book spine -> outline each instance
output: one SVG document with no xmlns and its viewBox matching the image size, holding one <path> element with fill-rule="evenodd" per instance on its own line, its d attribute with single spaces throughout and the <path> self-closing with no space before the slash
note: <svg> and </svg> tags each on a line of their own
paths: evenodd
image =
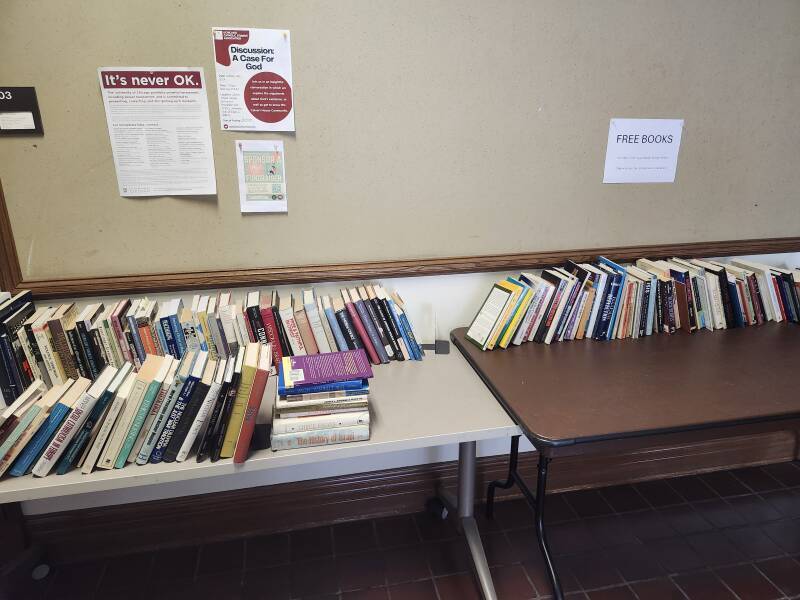
<svg viewBox="0 0 800 600">
<path fill-rule="evenodd" d="M 78 372 L 74 357 L 70 349 L 62 323 L 59 319 L 53 319 L 48 322 L 48 326 L 53 340 L 53 346 L 60 359 L 62 367 L 65 373 L 66 377 L 78 379 Z"/>
<path fill-rule="evenodd" d="M 358 338 L 361 342 L 362 346 L 369 356 L 370 360 L 373 364 L 380 364 L 381 361 L 364 325 L 353 302 L 346 302 L 345 307 Z"/>
<path fill-rule="evenodd" d="M 346 308 L 340 310 L 335 312 L 335 316 L 345 339 L 346 349 L 351 349 L 364 348 L 364 346 L 354 327 L 353 323 Z"/>
<path fill-rule="evenodd" d="M 271 439 L 271 446 L 273 451 L 291 449 L 368 440 L 370 436 L 370 430 L 369 426 L 360 425 L 352 427 L 346 427 L 315 431 L 273 435 Z"/>
<path fill-rule="evenodd" d="M 207 420 L 212 407 L 216 405 L 216 401 L 219 395 L 222 386 L 218 383 L 212 383 L 203 399 L 199 409 L 177 454 L 176 459 L 177 462 L 183 462 L 187 457 Z"/>
<path fill-rule="evenodd" d="M 180 451 L 203 403 L 209 391 L 209 386 L 201 381 L 198 381 L 194 390 L 187 400 L 182 414 L 171 439 L 164 452 L 163 461 L 167 463 L 175 462 Z"/>
<path fill-rule="evenodd" d="M 418 347 L 415 340 L 412 340 L 412 334 L 406 327 L 401 315 L 393 299 L 389 298 L 388 301 L 388 305 L 392 316 L 405 343 L 412 360 L 421 360 L 422 358 Z"/>
<path fill-rule="evenodd" d="M 763 307 L 760 303 L 760 298 L 758 292 L 755 275 L 746 276 L 746 281 L 752 302 L 754 316 L 756 324 L 761 324 L 764 322 L 763 315 Z"/>
<path fill-rule="evenodd" d="M 22 445 L 26 443 L 30 435 L 26 431 L 34 421 L 41 411 L 41 406 L 35 404 L 27 410 L 14 429 L 4 442 L 0 446 L 0 477 L 4 474 L 20 450 Z"/>
<path fill-rule="evenodd" d="M 278 366 L 281 362 L 283 355 L 283 345 L 280 338 L 272 309 L 271 307 L 264 307 L 259 310 L 266 338 L 271 345 L 273 365 Z"/>
<path fill-rule="evenodd" d="M 377 334 L 379 343 L 383 349 L 383 354 L 385 354 L 387 362 L 395 359 L 395 346 L 390 341 L 389 333 L 383 328 L 385 327 L 375 306 L 369 298 L 365 299 L 362 298 L 360 301 L 365 308 L 368 316 Z"/>
<path fill-rule="evenodd" d="M 152 390 L 158 384 L 151 381 L 139 405 L 126 435 L 114 463 L 114 468 L 123 468 L 131 455 L 136 441 L 159 390 Z"/>
<path fill-rule="evenodd" d="M 24 328 L 20 328 L 17 332 L 17 337 L 31 369 L 32 375 L 34 379 L 39 379 L 44 381 L 42 374 L 37 363 Z M 46 384 L 49 389 L 50 385 L 46 383 Z"/>
<path fill-rule="evenodd" d="M 620 283 L 619 274 L 609 275 L 612 279 L 608 285 L 608 292 L 605 296 L 600 313 L 596 334 L 594 339 L 600 340 L 604 340 L 608 338 L 609 329 L 614 303 L 615 296 L 618 294 Z"/>
<path fill-rule="evenodd" d="M 42 355 L 32 328 L 32 325 L 28 324 L 23 326 L 32 354 L 41 374 L 40 379 L 45 382 L 48 387 L 52 387 L 53 383 L 48 372 Z"/>
<path fill-rule="evenodd" d="M 158 463 L 162 461 L 167 447 L 183 414 L 187 404 L 193 393 L 195 388 L 199 382 L 197 378 L 189 376 L 186 380 L 165 424 L 156 444 L 153 449 L 150 458 L 150 462 L 154 463 Z"/>
<path fill-rule="evenodd" d="M 386 348 L 390 358 L 397 360 L 405 360 L 398 343 L 399 332 L 396 334 L 392 326 L 391 319 L 379 298 L 375 297 L 368 300 L 372 305 L 375 313 L 385 334 L 390 348 Z"/>
<path fill-rule="evenodd" d="M 303 346 L 305 350 L 305 354 L 319 354 L 319 349 L 304 307 L 301 307 L 294 312 L 294 316 L 298 331 L 303 342 Z"/>
<path fill-rule="evenodd" d="M 87 362 L 87 366 L 89 370 L 89 379 L 94 380 L 99 374 L 99 370 L 89 337 L 83 322 L 78 322 L 76 325 L 76 330 L 78 334 L 81 346 L 82 352 Z"/>
<path fill-rule="evenodd" d="M 102 322 L 98 322 L 96 331 L 97 331 L 103 352 L 107 360 L 107 364 L 117 367 L 119 366 L 107 335 L 106 330 Z"/>
<path fill-rule="evenodd" d="M 373 352 L 379 360 L 374 364 L 383 363 L 388 363 L 389 359 L 387 354 L 372 320 L 365 306 L 363 301 L 359 299 L 352 302 L 370 343 L 373 348 Z"/>
<path fill-rule="evenodd" d="M 141 339 L 136 321 L 133 315 L 131 315 L 126 317 L 128 325 L 128 331 L 135 350 L 135 353 L 138 359 L 137 369 L 143 363 L 146 357 L 146 353 Z"/>
<path fill-rule="evenodd" d="M 173 339 L 177 347 L 178 355 L 172 355 L 179 359 L 183 357 L 187 349 L 187 342 L 184 334 L 184 330 L 176 314 L 170 314 L 168 317 L 168 321 L 173 334 Z"/>
<path fill-rule="evenodd" d="M 292 350 L 292 355 L 305 355 L 306 351 L 296 320 L 295 315 L 291 308 L 287 308 L 278 312 Z"/>
<path fill-rule="evenodd" d="M 208 423 L 202 436 L 196 457 L 196 462 L 203 462 L 210 454 L 213 446 L 215 442 L 218 425 L 222 416 L 223 406 L 229 389 L 230 383 L 223 383 L 219 389 L 208 417 Z"/>
<path fill-rule="evenodd" d="M 362 425 L 369 425 L 370 419 L 368 411 L 323 415 L 316 417 L 296 417 L 280 418 L 273 420 L 272 433 L 278 435 L 304 432 Z"/>
<path fill-rule="evenodd" d="M 167 387 L 162 384 L 155 397 L 133 445 L 133 449 L 129 454 L 127 458 L 127 462 L 135 462 L 144 445 L 153 423 L 169 391 Z"/>
<path fill-rule="evenodd" d="M 246 314 L 248 318 L 248 321 L 253 332 L 254 340 L 264 345 L 266 345 L 269 341 L 266 329 L 262 319 L 261 313 L 258 307 L 254 306 L 251 306 L 246 308 Z"/>
<path fill-rule="evenodd" d="M 133 358 L 130 353 L 126 338 L 123 331 L 123 327 L 119 317 L 119 315 L 112 315 L 109 319 L 113 332 L 118 344 L 122 357 L 123 361 L 134 363 Z"/>
<path fill-rule="evenodd" d="M 316 344 L 318 349 L 319 353 L 330 353 L 331 349 L 328 343 L 328 339 L 322 326 L 322 321 L 315 303 L 309 303 L 304 305 L 306 315 Z"/>
<path fill-rule="evenodd" d="M 109 360 L 105 353 L 98 329 L 95 327 L 88 331 L 89 338 L 95 357 L 99 374 L 109 362 Z"/>
<path fill-rule="evenodd" d="M 96 400 L 88 394 L 84 393 L 73 408 L 46 449 L 37 462 L 32 471 L 35 476 L 43 477 L 47 475 L 74 435 L 86 419 Z"/>
<path fill-rule="evenodd" d="M 167 391 L 158 408 L 152 407 L 151 412 L 155 412 L 154 416 L 147 429 L 143 442 L 137 453 L 135 462 L 140 465 L 146 464 L 150 460 L 152 452 L 158 441 L 180 393 L 182 390 L 183 382 L 176 379 Z"/>
<path fill-rule="evenodd" d="M 351 348 L 350 347 L 347 342 L 340 326 L 333 308 L 329 307 L 324 309 L 325 317 L 328 322 L 337 347 L 340 352 Z"/>
<path fill-rule="evenodd" d="M 112 394 L 105 393 L 95 404 L 86 420 L 67 448 L 57 466 L 57 474 L 65 474 L 75 462 L 89 440 L 93 429 L 96 426 L 112 398 Z"/>
<path fill-rule="evenodd" d="M 175 358 L 180 358 L 178 346 L 174 338 L 174 333 L 172 329 L 172 326 L 168 317 L 161 317 L 160 320 L 161 329 L 163 332 L 167 352 Z"/>
<path fill-rule="evenodd" d="M 25 390 L 13 355 L 13 351 L 8 343 L 5 334 L 0 337 L 0 362 L 5 375 L 4 381 L 0 385 L 3 385 L 2 389 L 3 397 L 14 400 Z"/>
<path fill-rule="evenodd" d="M 331 352 L 335 352 L 338 351 L 338 346 L 334 335 L 320 298 L 316 298 L 317 312 L 329 347 Z"/>
<path fill-rule="evenodd" d="M 9 473 L 13 476 L 22 476 L 29 472 L 33 465 L 38 459 L 53 437 L 70 409 L 63 404 L 57 403 L 50 412 L 50 414 L 22 451 L 13 464 Z"/>
<path fill-rule="evenodd" d="M 48 339 L 46 328 L 39 328 L 34 331 L 34 335 L 49 377 L 53 385 L 64 383 L 65 380 L 60 371 L 60 365 L 57 364 L 52 348 Z"/>
<path fill-rule="evenodd" d="M 249 450 L 256 422 L 257 415 L 261 405 L 268 376 L 267 371 L 257 371 L 254 380 L 243 415 L 241 427 L 235 445 L 233 456 L 233 463 L 242 463 L 246 460 Z"/>
<path fill-rule="evenodd" d="M 229 388 L 222 405 L 221 417 L 218 422 L 216 431 L 214 433 L 214 442 L 210 452 L 211 456 L 211 461 L 215 462 L 220 459 L 233 411 L 235 402 L 239 391 L 241 375 L 234 374 L 234 380 Z"/>
<path fill-rule="evenodd" d="M 110 317 L 103 320 L 101 324 L 101 332 L 103 335 L 104 342 L 108 347 L 110 351 L 110 356 L 113 358 L 112 365 L 117 368 L 121 368 L 124 364 L 125 360 L 112 326 Z"/>
<path fill-rule="evenodd" d="M 255 374 L 253 367 L 245 367 L 241 376 L 240 383 L 232 408 L 229 418 L 225 435 L 220 453 L 220 458 L 227 458 L 234 456 L 236 443 L 238 439 L 248 403 L 253 386 Z"/>
<path fill-rule="evenodd" d="M 651 281 L 644 282 L 644 291 L 642 295 L 641 309 L 640 316 L 640 320 L 638 325 L 639 337 L 645 336 L 647 331 L 648 317 L 650 303 L 651 285 Z"/>
</svg>

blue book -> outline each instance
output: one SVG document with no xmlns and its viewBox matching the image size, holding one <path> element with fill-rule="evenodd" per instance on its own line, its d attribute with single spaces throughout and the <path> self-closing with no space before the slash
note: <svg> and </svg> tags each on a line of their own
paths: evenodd
<svg viewBox="0 0 800 600">
<path fill-rule="evenodd" d="M 146 355 L 139 333 L 135 318 L 133 313 L 130 310 L 126 317 L 129 328 L 129 332 L 133 341 L 134 347 L 139 360 L 140 364 L 144 362 Z"/>
<path fill-rule="evenodd" d="M 731 302 L 731 306 L 733 313 L 736 327 L 743 327 L 746 325 L 743 312 L 739 298 L 738 289 L 735 281 L 728 280 L 728 288 Z"/>
<path fill-rule="evenodd" d="M 609 332 L 612 331 L 610 325 L 616 299 L 620 293 L 621 285 L 620 287 L 621 276 L 618 272 L 614 274 L 608 274 L 607 290 L 604 296 L 603 303 L 601 304 L 600 313 L 594 339 L 599 340 L 603 340 L 608 339 Z"/>
<path fill-rule="evenodd" d="M 187 346 L 183 329 L 179 320 L 177 314 L 170 314 L 168 317 L 169 324 L 173 334 L 173 338 L 177 347 L 178 354 L 172 355 L 176 358 L 181 359 L 186 350 Z"/>
<path fill-rule="evenodd" d="M 304 386 L 294 386 L 288 389 L 285 385 L 282 365 L 278 372 L 278 392 L 281 396 L 323 392 L 342 391 L 362 389 L 368 388 L 368 381 L 365 379 L 357 379 L 321 384 L 316 384 Z"/>
<path fill-rule="evenodd" d="M 71 408 L 59 402 L 51 409 L 50 414 L 22 451 L 13 464 L 9 472 L 13 476 L 21 476 L 31 471 L 33 466 L 59 428 L 66 416 L 70 413 Z"/>
<path fill-rule="evenodd" d="M 344 351 L 349 349 L 343 333 L 340 327 L 334 311 L 329 301 L 327 306 L 324 306 L 326 300 L 323 300 L 324 312 L 329 324 L 332 333 L 339 351 Z"/>
<path fill-rule="evenodd" d="M 392 317 L 405 343 L 407 349 L 412 360 L 421 360 L 421 357 L 417 354 L 417 350 L 414 343 L 413 345 L 398 312 L 395 302 L 391 297 L 387 296 L 388 305 Z"/>
<path fill-rule="evenodd" d="M 614 300 L 613 308 L 608 328 L 605 339 L 609 339 L 613 332 L 621 303 L 620 301 L 627 277 L 627 270 L 620 265 L 602 256 L 599 256 L 597 261 L 609 267 L 620 275 L 619 285 Z"/>
<path fill-rule="evenodd" d="M 174 338 L 174 334 L 170 323 L 168 317 L 161 317 L 158 322 L 157 330 L 162 349 L 166 354 L 170 354 L 174 357 L 178 358 L 178 348 Z"/>
</svg>

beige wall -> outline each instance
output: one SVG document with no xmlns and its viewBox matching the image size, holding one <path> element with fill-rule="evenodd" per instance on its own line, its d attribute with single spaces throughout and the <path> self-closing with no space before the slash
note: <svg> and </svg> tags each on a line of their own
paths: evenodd
<svg viewBox="0 0 800 600">
<path fill-rule="evenodd" d="M 25 278 L 215 269 L 495 253 L 615 245 L 798 235 L 800 222 L 800 2 L 739 0 L 553 1 L 297 1 L 4 1 L 0 10 L 0 85 L 36 85 L 46 134 L 43 138 L 0 138 L 0 170 Z M 205 67 L 218 185 L 216 198 L 119 198 L 96 72 L 98 66 L 200 66 Z M 292 31 L 297 135 L 285 135 L 290 215 L 240 215 L 238 206 L 233 139 L 273 137 L 220 131 L 210 37 L 211 26 L 283 27 Z M 605 186 L 601 184 L 608 123 L 610 117 L 686 118 L 676 184 Z"/>
</svg>

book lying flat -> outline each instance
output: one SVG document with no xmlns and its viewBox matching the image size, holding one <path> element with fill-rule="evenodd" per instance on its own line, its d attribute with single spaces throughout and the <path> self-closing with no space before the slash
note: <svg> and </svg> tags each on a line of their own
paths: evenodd
<svg viewBox="0 0 800 600">
<path fill-rule="evenodd" d="M 338 352 L 303 356 L 283 357 L 281 367 L 281 383 L 283 388 L 290 388 L 331 383 L 359 379 L 367 379 L 374 376 L 366 354 L 363 348 Z"/>
</svg>

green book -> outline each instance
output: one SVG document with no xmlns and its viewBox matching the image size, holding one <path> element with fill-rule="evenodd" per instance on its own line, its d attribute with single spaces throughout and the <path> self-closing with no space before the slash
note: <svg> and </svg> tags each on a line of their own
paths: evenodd
<svg viewBox="0 0 800 600">
<path fill-rule="evenodd" d="M 120 468 L 124 467 L 128 458 L 132 451 L 141 429 L 145 421 L 154 401 L 158 394 L 171 364 L 172 360 L 163 360 L 159 369 L 155 377 L 149 384 L 135 414 L 114 465 L 114 468 Z"/>
</svg>

